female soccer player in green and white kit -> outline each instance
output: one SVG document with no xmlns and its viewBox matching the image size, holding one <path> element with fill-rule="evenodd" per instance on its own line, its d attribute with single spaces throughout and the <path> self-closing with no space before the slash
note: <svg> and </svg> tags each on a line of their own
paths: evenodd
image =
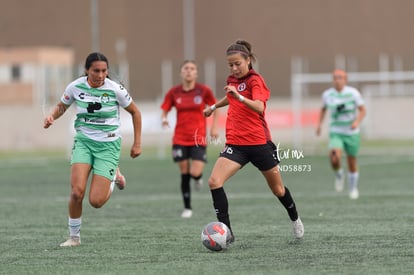
<svg viewBox="0 0 414 275">
<path fill-rule="evenodd" d="M 359 198 L 358 183 L 359 174 L 357 164 L 357 156 L 360 145 L 360 131 L 359 126 L 366 113 L 364 102 L 358 90 L 352 87 L 346 85 L 347 81 L 347 73 L 343 70 L 336 69 L 333 73 L 333 87 L 325 91 L 322 96 L 323 102 L 323 106 L 320 113 L 320 118 L 317 130 L 317 135 L 321 134 L 321 126 L 327 109 L 329 109 L 330 115 L 330 130 L 329 137 L 330 159 L 331 165 L 335 173 L 335 187 L 337 192 L 342 192 L 344 183 L 344 173 L 341 164 L 342 151 L 345 150 L 347 155 L 347 159 L 349 174 L 348 172 L 349 195 L 351 199 L 355 199 Z"/>
<path fill-rule="evenodd" d="M 92 53 L 86 58 L 85 67 L 85 75 L 75 80 L 66 87 L 60 101 L 50 114 L 44 119 L 44 128 L 49 128 L 74 102 L 78 111 L 74 125 L 76 133 L 72 150 L 71 169 L 71 192 L 69 202 L 69 239 L 59 245 L 63 247 L 80 245 L 80 229 L 82 221 L 82 204 L 89 175 L 92 171 L 92 178 L 89 193 L 89 203 L 96 208 L 102 207 L 110 197 L 115 183 L 121 190 L 125 185 L 125 179 L 120 173 L 118 168 L 121 146 L 121 137 L 119 132 L 120 120 L 119 105 L 131 114 L 134 132 L 134 141 L 130 151 L 130 157 L 135 158 L 141 154 L 141 114 L 136 105 L 124 87 L 118 83 L 108 78 L 108 60 L 102 53 Z"/>
</svg>

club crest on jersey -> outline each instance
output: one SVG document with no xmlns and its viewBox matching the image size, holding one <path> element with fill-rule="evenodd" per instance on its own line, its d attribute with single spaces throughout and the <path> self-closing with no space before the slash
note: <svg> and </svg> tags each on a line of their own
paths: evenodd
<svg viewBox="0 0 414 275">
<path fill-rule="evenodd" d="M 193 100 L 195 104 L 201 104 L 202 102 L 202 97 L 198 95 L 196 96 L 195 96 Z"/>
<path fill-rule="evenodd" d="M 110 99 L 108 94 L 106 93 L 105 93 L 100 97 L 102 98 L 100 98 L 102 103 L 108 103 Z"/>
<path fill-rule="evenodd" d="M 244 83 L 240 83 L 237 88 L 238 92 L 241 92 L 245 90 L 246 88 L 246 83 L 242 82 Z"/>
</svg>

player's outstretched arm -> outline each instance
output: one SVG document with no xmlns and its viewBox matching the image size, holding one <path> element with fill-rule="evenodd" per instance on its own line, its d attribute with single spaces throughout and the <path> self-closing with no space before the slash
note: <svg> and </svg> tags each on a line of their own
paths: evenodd
<svg viewBox="0 0 414 275">
<path fill-rule="evenodd" d="M 228 101 L 226 96 L 224 97 L 214 104 L 208 107 L 203 110 L 203 113 L 205 117 L 209 117 L 213 112 L 215 109 L 223 107 L 228 105 Z"/>
<path fill-rule="evenodd" d="M 358 128 L 363 118 L 365 117 L 366 113 L 366 109 L 364 105 L 362 105 L 358 107 L 358 115 L 354 122 L 352 123 L 351 128 L 354 129 Z"/>
<path fill-rule="evenodd" d="M 44 119 L 44 126 L 43 126 L 45 129 L 50 127 L 54 122 L 57 119 L 62 116 L 69 107 L 69 106 L 61 102 L 59 102 L 55 107 L 51 113 Z"/>
<path fill-rule="evenodd" d="M 130 155 L 133 159 L 134 158 L 138 157 L 141 153 L 141 132 L 142 124 L 141 113 L 137 106 L 134 102 L 132 102 L 124 109 L 131 114 L 134 132 L 134 141 L 130 151 Z"/>
<path fill-rule="evenodd" d="M 316 131 L 316 135 L 320 137 L 321 131 L 322 124 L 325 116 L 326 111 L 326 107 L 322 107 L 320 113 L 320 115 L 318 125 Z"/>
</svg>

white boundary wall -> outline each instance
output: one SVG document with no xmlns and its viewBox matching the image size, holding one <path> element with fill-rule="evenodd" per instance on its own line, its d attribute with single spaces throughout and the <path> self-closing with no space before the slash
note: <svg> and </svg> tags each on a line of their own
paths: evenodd
<svg viewBox="0 0 414 275">
<path fill-rule="evenodd" d="M 41 107 L 24 106 L 12 107 L 2 106 L 0 110 L 1 124 L 4 130 L 1 139 L 0 150 L 11 150 L 60 149 L 64 148 L 68 149 L 72 146 L 73 130 L 73 120 L 75 115 L 73 106 L 48 129 L 43 129 L 43 121 L 45 114 L 51 111 Z M 414 139 L 414 125 L 411 114 L 414 103 L 414 96 L 392 96 L 388 97 L 370 96 L 366 97 L 367 111 L 367 116 L 362 125 L 362 137 L 368 139 Z M 173 110 L 169 115 L 171 128 L 162 130 L 160 121 L 161 113 L 158 102 L 138 102 L 137 104 L 142 113 L 143 131 L 142 141 L 144 146 L 154 146 L 160 148 L 159 153 L 163 156 L 165 149 L 171 145 L 171 139 L 175 122 L 175 114 Z M 303 146 L 310 147 L 327 140 L 327 120 L 325 120 L 322 137 L 318 138 L 315 134 L 315 128 L 311 126 L 300 128 L 302 144 L 294 147 L 299 148 Z M 292 145 L 296 139 L 297 129 L 293 127 L 271 128 L 274 141 Z M 122 123 L 121 130 L 123 137 L 123 147 L 129 147 L 132 141 L 132 123 L 129 114 L 123 109 L 121 115 Z M 268 110 L 290 110 L 292 103 L 290 99 L 275 99 L 268 103 Z M 318 110 L 322 104 L 320 98 L 306 99 L 302 106 L 309 110 Z M 224 129 L 220 128 L 220 144 L 224 144 Z M 225 110 L 221 110 L 221 115 L 225 117 Z"/>
<path fill-rule="evenodd" d="M 381 90 L 379 85 L 370 85 L 364 86 L 362 93 L 366 102 L 367 112 L 367 116 L 364 123 L 363 134 L 366 139 L 375 139 L 379 138 L 384 139 L 414 139 L 413 105 L 414 107 L 414 84 L 407 84 L 403 87 L 399 84 L 389 85 L 389 90 Z"/>
<path fill-rule="evenodd" d="M 367 102 L 367 116 L 362 125 L 362 134 L 365 139 L 414 139 L 414 124 L 411 120 L 412 108 L 414 104 L 414 85 L 405 82 L 409 81 L 414 82 L 414 71 L 388 71 L 388 59 L 383 55 L 380 59 L 380 72 L 353 72 L 358 68 L 352 64 L 348 64 L 349 69 L 354 71 L 348 73 L 349 82 L 371 82 L 371 84 L 362 87 L 361 91 Z M 28 106 L 0 106 L 1 126 L 5 131 L 1 137 L 0 150 L 30 150 L 46 148 L 72 148 L 74 108 L 70 108 L 66 114 L 57 121 L 51 128 L 46 130 L 42 128 L 44 116 L 49 113 L 52 106 L 44 106 L 41 99 Z M 280 110 L 290 112 L 293 116 L 293 123 L 286 127 L 275 127 L 271 128 L 274 141 L 290 144 L 297 148 L 314 145 L 327 140 L 327 120 L 325 120 L 324 130 L 321 138 L 316 138 L 314 125 L 302 126 L 301 117 L 306 111 L 319 110 L 321 106 L 321 93 L 316 97 L 309 97 L 307 84 L 322 83 L 329 87 L 332 81 L 331 73 L 303 73 L 304 61 L 299 58 L 292 58 L 291 98 L 273 98 L 268 104 L 268 114 L 273 110 Z M 166 147 L 170 147 L 175 120 L 175 114 L 173 110 L 169 115 L 171 128 L 162 130 L 160 122 L 161 111 L 159 107 L 164 94 L 174 83 L 172 62 L 167 60 L 161 65 L 162 75 L 162 88 L 163 92 L 157 100 L 150 102 L 136 102 L 143 115 L 143 145 L 155 146 L 159 147 L 159 154 L 163 155 Z M 121 131 L 124 137 L 123 146 L 128 147 L 132 141 L 132 129 L 130 115 L 123 110 L 121 117 L 122 121 Z M 204 65 L 205 77 L 208 85 L 215 87 L 215 60 L 207 60 Z M 346 62 L 344 57 L 338 56 L 335 61 L 337 67 L 345 68 Z M 219 145 L 224 143 L 224 131 L 222 127 Z M 272 117 L 273 120 L 284 119 L 281 117 Z M 226 115 L 225 110 L 221 110 L 222 116 Z M 397 66 L 400 70 L 403 66 Z"/>
</svg>

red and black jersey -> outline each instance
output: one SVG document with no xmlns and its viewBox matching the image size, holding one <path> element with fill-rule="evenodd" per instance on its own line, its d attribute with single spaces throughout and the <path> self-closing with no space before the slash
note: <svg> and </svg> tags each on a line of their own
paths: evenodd
<svg viewBox="0 0 414 275">
<path fill-rule="evenodd" d="M 164 111 L 169 112 L 173 106 L 176 108 L 177 114 L 176 125 L 173 138 L 173 144 L 187 146 L 193 146 L 195 145 L 206 146 L 206 119 L 203 114 L 203 111 L 206 106 L 214 104 L 216 100 L 211 89 L 208 86 L 197 83 L 193 89 L 188 91 L 184 91 L 182 85 L 178 85 L 171 88 L 167 93 L 161 106 Z"/>
<path fill-rule="evenodd" d="M 260 75 L 251 69 L 245 77 L 239 79 L 232 76 L 227 77 L 227 84 L 230 85 L 235 86 L 238 92 L 246 98 L 253 100 L 263 100 L 265 108 L 262 114 L 257 113 L 249 108 L 243 103 L 236 98 L 228 94 L 227 97 L 229 104 L 226 126 L 226 143 L 236 145 L 260 145 L 272 140 L 270 132 L 267 123 L 265 119 L 266 103 L 270 96 L 270 91 L 261 75 Z"/>
</svg>

